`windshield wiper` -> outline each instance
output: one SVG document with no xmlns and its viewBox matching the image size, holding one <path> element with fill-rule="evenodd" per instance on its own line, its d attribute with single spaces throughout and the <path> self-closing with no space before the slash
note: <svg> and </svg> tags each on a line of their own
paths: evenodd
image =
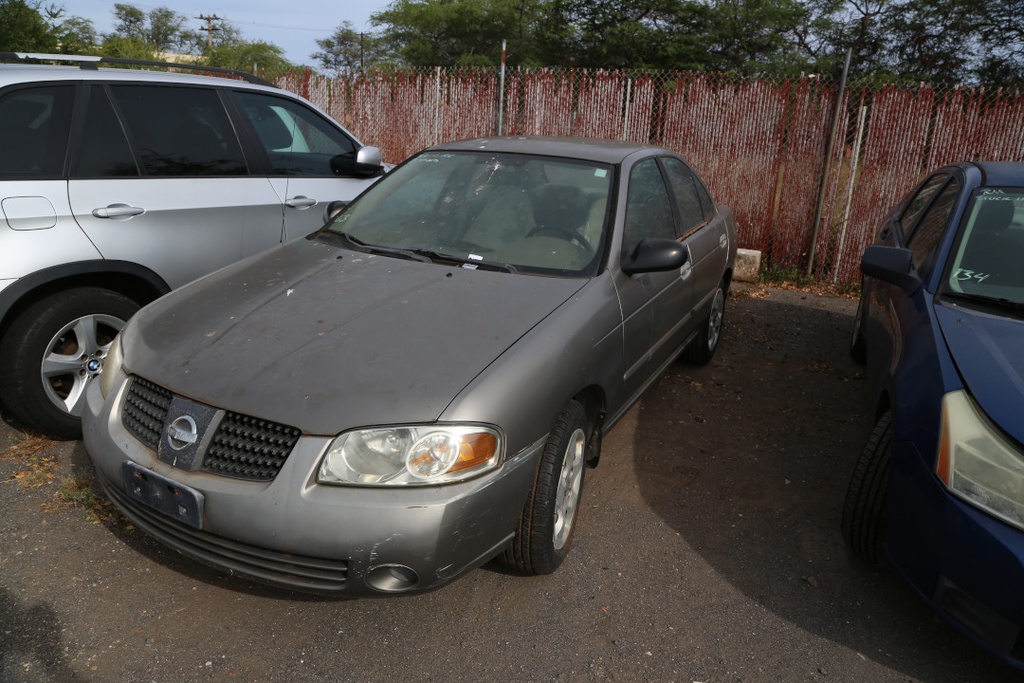
<svg viewBox="0 0 1024 683">
<path fill-rule="evenodd" d="M 945 291 L 943 297 L 948 298 L 967 303 L 973 303 L 977 305 L 1006 310 L 1019 314 L 1024 314 L 1024 302 L 1009 299 L 1000 297 L 993 297 L 984 295 Z"/>
<path fill-rule="evenodd" d="M 348 243 L 353 247 L 359 250 L 374 254 L 395 256 L 426 263 L 432 263 L 432 260 L 427 254 L 421 253 L 417 250 L 409 250 L 366 243 L 348 233 L 341 231 L 329 231 L 326 233 L 342 239 Z"/>
<path fill-rule="evenodd" d="M 487 260 L 480 258 L 458 256 L 451 254 L 442 252 L 427 248 L 417 247 L 411 247 L 410 251 L 428 258 L 432 261 L 446 261 L 464 265 L 492 270 L 498 270 L 508 272 L 512 274 L 518 274 L 518 269 L 511 264 L 507 263 Z"/>
</svg>

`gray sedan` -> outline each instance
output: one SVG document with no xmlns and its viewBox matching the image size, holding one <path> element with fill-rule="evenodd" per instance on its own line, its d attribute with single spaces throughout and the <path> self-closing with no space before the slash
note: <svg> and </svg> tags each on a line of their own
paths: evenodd
<svg viewBox="0 0 1024 683">
<path fill-rule="evenodd" d="M 597 465 L 602 437 L 679 354 L 696 363 L 708 363 L 718 344 L 738 238 L 730 211 L 717 205 L 685 161 L 670 150 L 636 144 L 566 139 L 490 138 L 434 146 L 406 161 L 315 234 L 220 270 L 153 303 L 131 319 L 112 346 L 100 380 L 88 390 L 83 439 L 106 494 L 139 527 L 180 552 L 221 569 L 291 589 L 354 596 L 432 589 L 495 557 L 518 574 L 554 572 L 570 549 L 586 468 Z"/>
</svg>

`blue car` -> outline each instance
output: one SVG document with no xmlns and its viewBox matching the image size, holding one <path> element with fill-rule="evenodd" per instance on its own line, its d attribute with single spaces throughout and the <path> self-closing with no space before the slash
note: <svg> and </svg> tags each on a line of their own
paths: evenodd
<svg viewBox="0 0 1024 683">
<path fill-rule="evenodd" d="M 863 288 L 852 335 L 851 354 L 866 361 L 866 379 L 875 423 L 849 483 L 842 519 L 843 537 L 855 553 L 871 562 L 888 562 L 950 623 L 1011 665 L 1024 669 L 1024 331 L 1024 163 L 959 163 L 936 170 L 898 205 L 862 257 Z"/>
</svg>

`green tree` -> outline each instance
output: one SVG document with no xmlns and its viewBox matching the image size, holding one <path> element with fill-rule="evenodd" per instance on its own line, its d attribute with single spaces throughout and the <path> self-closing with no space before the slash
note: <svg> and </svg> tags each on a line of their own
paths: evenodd
<svg viewBox="0 0 1024 683">
<path fill-rule="evenodd" d="M 267 75 L 274 75 L 293 67 L 285 57 L 282 49 L 276 45 L 262 41 L 251 41 L 236 40 L 232 42 L 217 44 L 205 55 L 204 63 L 210 66 L 229 68 Z"/>
<path fill-rule="evenodd" d="M 0 51 L 54 53 L 57 49 L 58 39 L 40 12 L 41 2 L 28 3 L 23 0 L 0 0 Z"/>
<path fill-rule="evenodd" d="M 154 54 L 169 52 L 185 54 L 199 54 L 205 42 L 199 32 L 186 26 L 191 19 L 166 7 L 158 7 L 147 13 L 131 4 L 115 3 L 113 12 L 116 20 L 114 31 L 107 36 L 139 41 L 148 46 Z"/>
<path fill-rule="evenodd" d="M 543 0 L 395 0 L 384 11 L 371 15 L 371 24 L 383 28 L 381 36 L 383 49 L 391 52 L 403 63 L 416 66 L 497 65 L 500 61 L 502 40 L 509 39 L 508 64 L 527 64 L 535 62 L 537 53 L 535 27 L 542 13 Z"/>
<path fill-rule="evenodd" d="M 315 40 L 320 49 L 310 56 L 325 70 L 336 72 L 352 72 L 373 66 L 383 60 L 384 56 L 380 39 L 377 35 L 357 32 L 349 21 L 344 21 L 329 38 Z"/>
<path fill-rule="evenodd" d="M 91 54 L 97 50 L 99 43 L 99 37 L 91 20 L 76 16 L 72 16 L 59 22 L 53 29 L 58 40 L 61 52 L 67 54 Z"/>
</svg>

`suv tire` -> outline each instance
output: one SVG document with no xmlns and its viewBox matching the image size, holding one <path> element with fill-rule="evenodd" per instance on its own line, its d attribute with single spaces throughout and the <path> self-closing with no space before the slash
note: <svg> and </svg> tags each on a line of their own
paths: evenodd
<svg viewBox="0 0 1024 683">
<path fill-rule="evenodd" d="M 14 417 L 57 438 L 74 439 L 81 437 L 81 415 L 87 387 L 101 372 L 106 354 L 115 335 L 140 306 L 136 302 L 115 291 L 94 287 L 82 287 L 49 295 L 26 308 L 12 323 L 0 344 L 0 356 L 8 367 L 0 380 L 0 398 Z"/>
</svg>

